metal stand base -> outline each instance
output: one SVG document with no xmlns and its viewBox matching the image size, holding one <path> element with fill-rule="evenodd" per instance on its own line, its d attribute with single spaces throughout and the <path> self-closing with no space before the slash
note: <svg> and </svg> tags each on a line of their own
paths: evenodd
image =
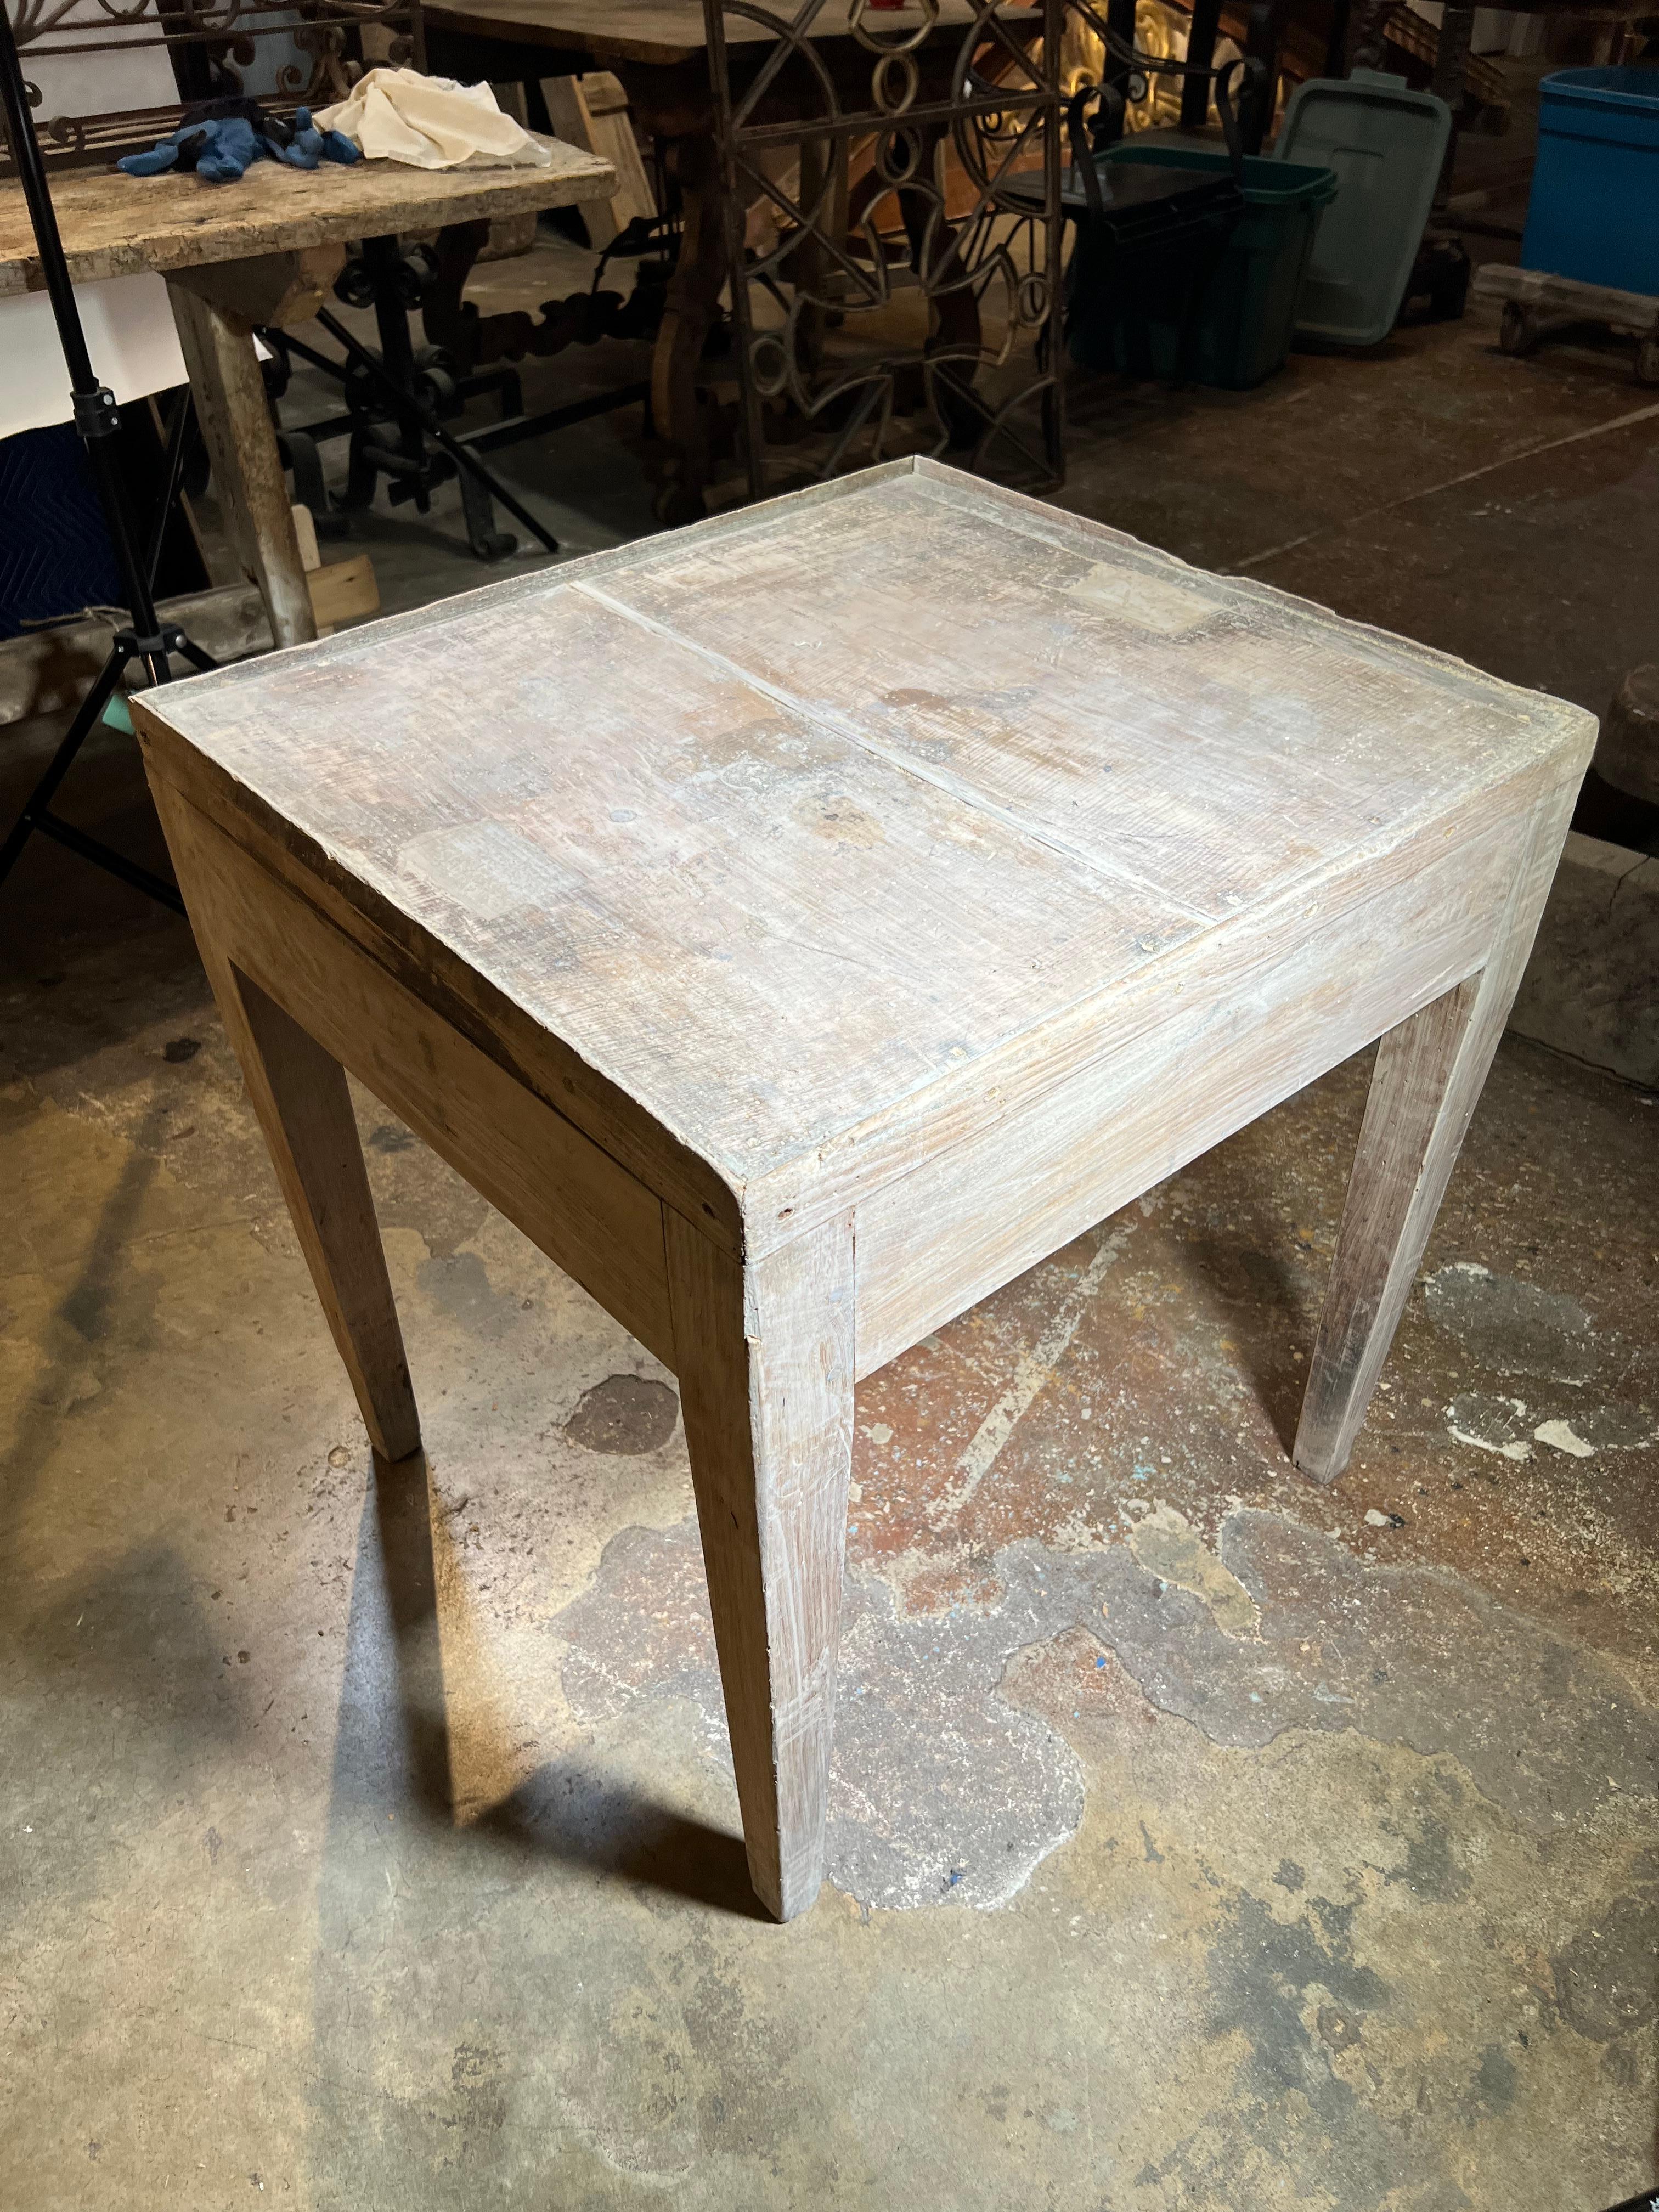
<svg viewBox="0 0 1659 2212">
<path fill-rule="evenodd" d="M 611 336 L 651 335 L 661 309 L 643 283 L 630 302 L 599 292 L 547 305 L 542 322 L 521 314 L 483 319 L 460 301 L 460 289 L 477 243 L 464 228 L 441 235 L 438 254 L 422 246 L 405 254 L 393 237 L 365 240 L 362 255 L 344 269 L 334 289 L 344 304 L 374 310 L 380 346 L 365 346 L 326 311 L 317 319 L 346 357 L 334 361 L 283 330 L 260 333 L 280 362 L 298 356 L 340 385 L 348 412 L 290 429 L 276 426 L 283 454 L 323 537 L 344 535 L 349 514 L 370 506 L 383 477 L 391 505 L 411 502 L 424 514 L 436 487 L 458 478 L 470 544 L 479 559 L 496 560 L 517 550 L 518 538 L 495 527 L 497 503 L 550 553 L 559 550 L 557 541 L 524 507 L 480 456 L 648 398 L 649 386 L 635 383 L 530 416 L 524 416 L 520 382 L 509 361 Z M 336 501 L 325 490 L 319 446 L 343 435 L 350 439 L 347 488 Z M 471 398 L 496 395 L 501 419 L 475 431 L 452 431 L 447 427 Z M 414 345 L 408 319 L 416 308 L 439 344 Z"/>
<path fill-rule="evenodd" d="M 171 659 L 178 654 L 204 671 L 217 665 L 176 626 L 161 623 L 154 603 L 154 581 L 168 510 L 175 495 L 182 461 L 186 410 L 181 400 L 169 435 L 165 490 L 146 554 L 137 543 L 112 447 L 119 416 L 112 392 L 100 383 L 92 363 L 51 196 L 10 19 L 0 6 L 0 107 L 3 107 L 7 140 L 29 216 L 68 376 L 75 423 L 101 505 L 120 581 L 121 601 L 131 613 L 131 626 L 117 633 L 109 657 L 0 851 L 0 884 L 4 882 L 31 835 L 37 830 L 172 908 L 183 912 L 177 890 L 51 812 L 50 801 L 130 663 L 141 660 L 153 684 L 172 680 Z"/>
<path fill-rule="evenodd" d="M 140 890 L 177 914 L 185 911 L 175 887 L 51 811 L 52 800 L 88 735 L 100 721 L 122 675 L 136 659 L 151 664 L 178 654 L 200 671 L 211 670 L 217 664 L 175 625 L 161 625 L 154 635 L 141 638 L 131 628 L 117 632 L 110 653 L 43 775 L 40 778 L 0 850 L 0 883 L 3 883 L 33 833 L 44 835 Z"/>
</svg>

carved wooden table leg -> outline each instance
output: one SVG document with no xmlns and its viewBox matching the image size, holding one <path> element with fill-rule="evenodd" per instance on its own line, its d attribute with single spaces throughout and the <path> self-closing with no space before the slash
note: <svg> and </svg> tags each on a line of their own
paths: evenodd
<svg viewBox="0 0 1659 2212">
<path fill-rule="evenodd" d="M 447 226 L 439 232 L 434 252 L 435 268 L 420 298 L 423 331 L 428 342 L 448 352 L 461 376 L 504 359 L 518 361 L 531 349 L 534 323 L 528 313 L 516 311 L 485 317 L 463 297 L 465 283 L 489 239 L 490 227 L 487 221 Z"/>
<path fill-rule="evenodd" d="M 712 135 L 697 134 L 669 141 L 665 149 L 665 165 L 683 194 L 683 234 L 679 261 L 668 287 L 665 308 L 653 359 L 651 415 L 658 444 L 652 467 L 658 519 L 672 525 L 698 520 L 705 511 L 704 491 L 710 479 L 708 404 L 699 391 L 699 372 L 705 344 L 718 318 L 726 267 L 718 163 Z"/>
</svg>

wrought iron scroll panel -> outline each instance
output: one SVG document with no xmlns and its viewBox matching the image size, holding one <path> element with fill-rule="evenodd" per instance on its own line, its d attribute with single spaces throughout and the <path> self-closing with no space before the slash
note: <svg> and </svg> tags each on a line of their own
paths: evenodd
<svg viewBox="0 0 1659 2212">
<path fill-rule="evenodd" d="M 46 104 L 36 82 L 27 87 L 37 113 L 36 135 L 49 163 L 88 167 L 149 144 L 176 129 L 190 101 L 241 92 L 244 79 L 270 41 L 284 40 L 299 59 L 283 58 L 258 90 L 260 100 L 280 112 L 326 105 L 344 97 L 363 70 L 379 63 L 424 64 L 419 0 L 0 0 L 9 9 L 27 81 L 40 64 L 164 50 L 172 63 L 180 96 L 173 102 L 113 112 L 40 113 Z M 11 167 L 0 125 L 0 168 Z"/>
<path fill-rule="evenodd" d="M 745 461 L 751 495 L 763 494 L 781 447 L 815 439 L 810 472 L 820 477 L 902 451 L 958 452 L 968 465 L 1044 489 L 1061 480 L 1064 453 L 1060 341 L 1061 0 L 1013 8 L 1001 0 L 925 0 L 900 23 L 865 0 L 805 0 L 789 17 L 752 0 L 704 0 Z M 1028 187 L 1017 199 L 1009 186 L 1018 174 Z"/>
</svg>

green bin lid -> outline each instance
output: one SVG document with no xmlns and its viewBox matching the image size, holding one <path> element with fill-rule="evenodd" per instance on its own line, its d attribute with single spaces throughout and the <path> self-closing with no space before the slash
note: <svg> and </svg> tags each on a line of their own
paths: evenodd
<svg viewBox="0 0 1659 2212">
<path fill-rule="evenodd" d="M 1338 190 L 1338 179 L 1328 165 L 1293 163 L 1267 157 L 1246 155 L 1242 158 L 1242 189 L 1247 208 L 1274 209 L 1300 201 L 1316 202 L 1322 208 Z M 1206 171 L 1213 175 L 1231 176 L 1234 171 L 1228 154 L 1222 149 L 1203 149 L 1172 138 L 1166 141 L 1139 134 L 1111 148 L 1103 159 L 1107 165 L 1137 164 Z"/>
<path fill-rule="evenodd" d="M 1372 346 L 1386 337 L 1397 319 L 1432 202 L 1452 125 L 1448 104 L 1431 93 L 1410 91 L 1403 76 L 1358 70 L 1346 80 L 1316 79 L 1301 84 L 1289 103 L 1273 152 L 1276 159 L 1328 166 L 1340 179 L 1337 196 L 1317 234 L 1297 303 L 1297 334 L 1355 346 Z"/>
</svg>

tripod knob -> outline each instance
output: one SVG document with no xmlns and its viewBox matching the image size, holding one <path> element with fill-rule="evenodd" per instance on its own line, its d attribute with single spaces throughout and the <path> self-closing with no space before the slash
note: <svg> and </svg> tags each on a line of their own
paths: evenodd
<svg viewBox="0 0 1659 2212">
<path fill-rule="evenodd" d="M 118 410 L 113 393 L 108 387 L 101 386 L 91 392 L 76 391 L 72 393 L 73 417 L 76 431 L 82 439 L 100 438 L 113 434 L 118 427 Z"/>
</svg>

